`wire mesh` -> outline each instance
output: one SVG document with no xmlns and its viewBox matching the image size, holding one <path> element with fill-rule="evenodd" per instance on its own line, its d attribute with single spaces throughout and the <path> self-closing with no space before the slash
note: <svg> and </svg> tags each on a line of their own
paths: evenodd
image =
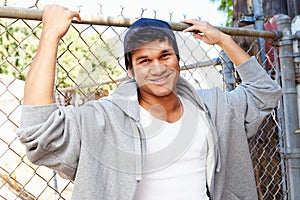
<svg viewBox="0 0 300 200">
<path fill-rule="evenodd" d="M 0 199 L 70 199 L 73 183 L 60 178 L 55 172 L 45 167 L 34 165 L 27 160 L 25 150 L 16 137 L 15 132 L 19 125 L 24 83 L 29 67 L 37 48 L 41 31 L 41 22 L 19 19 L 0 19 L 0 54 L 0 151 Z M 129 78 L 124 66 L 122 40 L 127 27 L 104 26 L 88 24 L 72 24 L 68 33 L 60 42 L 57 63 L 56 90 L 56 100 L 61 106 L 72 105 L 79 106 L 89 100 L 96 99 L 106 96 L 121 83 Z M 274 111 L 262 124 L 257 134 L 249 140 L 250 148 L 258 193 L 260 199 L 282 199 L 286 196 L 284 164 L 281 152 L 282 142 L 280 123 L 277 115 Z M 190 35 L 177 31 L 176 35 L 181 56 L 181 75 L 197 88 L 204 88 L 219 87 L 228 91 L 228 85 L 237 86 L 240 82 L 238 74 L 231 68 L 229 72 L 234 79 L 229 80 L 224 77 L 224 60 L 220 59 L 221 50 L 215 46 L 209 46 L 197 41 Z M 272 78 L 277 79 L 279 64 L 277 58 L 277 49 L 271 45 L 269 40 L 264 41 L 270 44 L 266 54 L 266 60 L 260 60 L 259 56 L 260 50 L 255 37 L 250 38 L 244 37 L 233 37 L 250 55 L 255 56 L 265 67 Z M 38 8 L 40 3 L 38 0 L 29 8 Z M 118 16 L 124 17 L 124 6 Z M 4 1 L 3 6 L 9 6 L 9 1 Z M 98 13 L 102 13 L 101 5 Z"/>
</svg>

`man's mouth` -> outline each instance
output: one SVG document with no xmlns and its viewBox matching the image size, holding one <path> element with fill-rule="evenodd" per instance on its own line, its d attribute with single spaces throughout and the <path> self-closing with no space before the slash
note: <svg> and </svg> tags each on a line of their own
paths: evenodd
<svg viewBox="0 0 300 200">
<path fill-rule="evenodd" d="M 157 83 L 162 83 L 167 80 L 170 76 L 170 74 L 167 75 L 162 77 L 156 78 L 152 78 L 148 79 L 149 81 Z"/>
</svg>

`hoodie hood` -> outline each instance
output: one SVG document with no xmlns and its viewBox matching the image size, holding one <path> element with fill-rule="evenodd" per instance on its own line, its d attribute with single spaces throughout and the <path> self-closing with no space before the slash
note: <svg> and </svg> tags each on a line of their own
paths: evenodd
<svg viewBox="0 0 300 200">
<path fill-rule="evenodd" d="M 140 120 L 139 116 L 139 112 L 138 91 L 138 86 L 134 78 L 129 80 L 121 84 L 110 96 L 103 98 L 103 100 L 107 100 L 111 102 L 117 106 L 122 110 L 130 117 L 135 121 L 139 121 Z M 177 83 L 177 89 L 178 95 L 184 97 L 197 105 L 202 110 L 206 112 L 207 112 L 207 110 L 204 104 L 200 98 L 199 97 L 195 90 L 184 78 L 180 77 Z"/>
</svg>

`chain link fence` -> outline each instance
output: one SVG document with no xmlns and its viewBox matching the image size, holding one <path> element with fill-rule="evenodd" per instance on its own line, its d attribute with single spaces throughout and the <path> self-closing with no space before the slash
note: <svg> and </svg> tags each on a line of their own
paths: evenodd
<svg viewBox="0 0 300 200">
<path fill-rule="evenodd" d="M 73 183 L 60 178 L 54 171 L 44 167 L 31 164 L 27 159 L 24 148 L 17 139 L 15 132 L 19 125 L 24 83 L 28 69 L 36 51 L 41 31 L 41 20 L 25 20 L 12 13 L 10 19 L 6 18 L 0 19 L 0 109 L 0 199 L 70 199 Z M 122 39 L 127 27 L 110 25 L 80 24 L 73 23 L 68 33 L 60 42 L 57 61 L 56 94 L 57 102 L 61 105 L 72 105 L 79 106 L 89 100 L 96 99 L 106 96 L 121 83 L 129 78 L 124 65 Z M 257 134 L 249 140 L 259 199 L 286 199 L 286 192 L 284 160 L 281 152 L 283 141 L 280 119 L 282 113 L 274 111 L 263 123 Z M 219 48 L 215 46 L 208 46 L 194 39 L 191 35 L 176 30 L 176 35 L 181 56 L 181 75 L 198 88 L 220 87 L 225 90 L 231 90 L 239 84 L 239 78 L 233 68 L 228 68 L 228 64 L 224 58 Z M 268 45 L 266 60 L 260 60 L 272 78 L 277 80 L 279 67 L 277 49 L 271 45 L 272 40 L 264 40 Z M 239 36 L 234 39 L 250 54 L 259 58 L 260 50 L 255 37 L 250 38 Z M 37 2 L 29 8 L 33 10 L 39 7 Z M 5 1 L 2 6 L 7 8 L 9 2 Z M 123 17 L 123 8 L 118 17 Z"/>
</svg>

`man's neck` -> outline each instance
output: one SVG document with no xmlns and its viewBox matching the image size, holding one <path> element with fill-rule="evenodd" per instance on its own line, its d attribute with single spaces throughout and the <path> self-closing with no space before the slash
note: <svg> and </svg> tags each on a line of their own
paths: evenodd
<svg viewBox="0 0 300 200">
<path fill-rule="evenodd" d="M 171 123 L 178 121 L 181 117 L 183 113 L 183 108 L 179 99 L 176 93 L 173 93 L 167 96 L 159 97 L 151 96 L 139 95 L 139 104 L 150 113 L 150 114 L 159 119 Z"/>
</svg>

